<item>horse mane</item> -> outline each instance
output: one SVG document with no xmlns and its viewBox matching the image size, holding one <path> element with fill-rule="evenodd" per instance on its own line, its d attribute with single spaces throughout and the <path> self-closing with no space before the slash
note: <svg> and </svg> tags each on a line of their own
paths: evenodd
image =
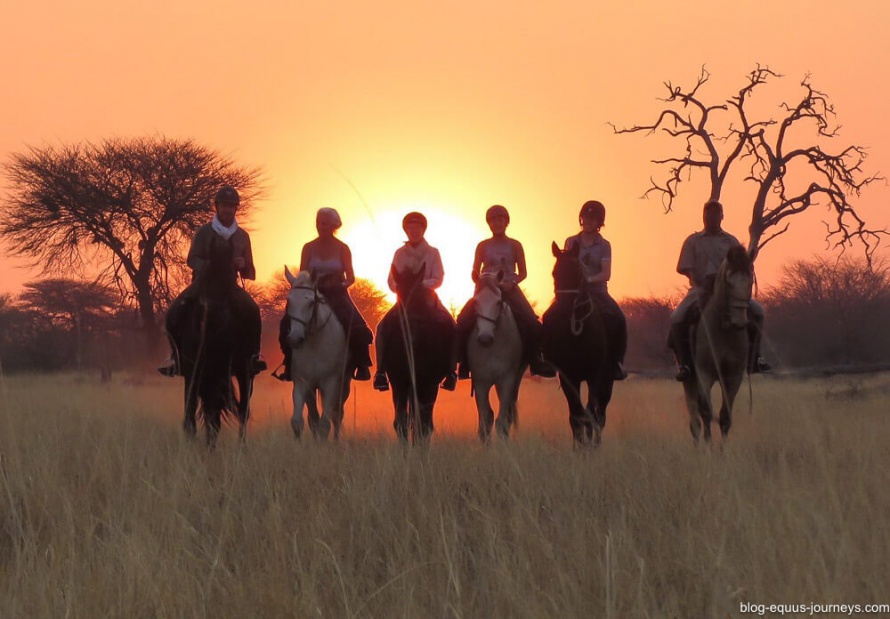
<svg viewBox="0 0 890 619">
<path fill-rule="evenodd" d="M 725 294 L 726 282 L 727 276 L 737 273 L 753 274 L 753 262 L 749 254 L 741 245 L 731 247 L 728 251 L 727 255 L 721 264 L 713 281 L 713 285 L 710 291 L 703 300 L 702 307 L 712 298 L 722 298 Z"/>
<path fill-rule="evenodd" d="M 314 283 L 312 279 L 311 273 L 308 271 L 300 271 L 296 276 L 292 284 L 291 283 L 291 288 L 302 287 L 312 287 Z"/>
<path fill-rule="evenodd" d="M 498 273 L 482 273 L 477 280 L 475 288 L 475 293 L 477 293 L 484 289 L 488 289 L 494 292 L 499 292 L 498 279 Z"/>
</svg>

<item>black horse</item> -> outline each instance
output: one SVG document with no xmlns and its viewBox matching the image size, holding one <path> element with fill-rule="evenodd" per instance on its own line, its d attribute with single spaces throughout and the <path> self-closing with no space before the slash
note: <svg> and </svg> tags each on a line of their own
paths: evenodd
<svg viewBox="0 0 890 619">
<path fill-rule="evenodd" d="M 384 352 L 386 373 L 391 385 L 395 413 L 394 428 L 401 441 L 426 442 L 434 431 L 433 409 L 438 396 L 439 384 L 449 372 L 454 330 L 454 324 L 433 291 L 423 286 L 425 264 L 417 272 L 392 270 L 396 282 L 397 302 L 392 311 L 397 324 L 392 330 Z"/>
<path fill-rule="evenodd" d="M 613 380 L 607 361 L 606 329 L 599 309 L 587 289 L 578 255 L 579 246 L 564 252 L 553 242 L 552 251 L 556 261 L 553 271 L 555 299 L 542 317 L 542 348 L 544 357 L 557 368 L 559 381 L 569 407 L 569 419 L 575 445 L 599 444 L 606 421 L 606 409 L 612 395 Z M 587 405 L 583 405 L 580 391 L 582 382 L 587 384 L 588 392 Z"/>
<path fill-rule="evenodd" d="M 232 309 L 237 281 L 233 264 L 231 243 L 214 234 L 207 266 L 195 275 L 196 298 L 184 314 L 179 354 L 180 367 L 185 383 L 185 412 L 183 426 L 187 436 L 196 436 L 196 422 L 199 416 L 205 428 L 207 444 L 211 449 L 215 446 L 223 417 L 234 416 L 239 424 L 239 437 L 244 440 L 253 386 L 253 376 L 250 370 L 252 352 L 249 348 L 243 325 L 236 320 Z M 237 383 L 237 394 L 234 388 L 232 376 Z"/>
</svg>

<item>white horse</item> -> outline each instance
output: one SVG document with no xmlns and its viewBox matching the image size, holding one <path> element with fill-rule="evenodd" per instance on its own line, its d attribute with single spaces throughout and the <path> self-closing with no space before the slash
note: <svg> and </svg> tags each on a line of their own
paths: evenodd
<svg viewBox="0 0 890 619">
<path fill-rule="evenodd" d="M 302 412 L 305 405 L 309 410 L 309 426 L 313 435 L 326 439 L 333 425 L 334 437 L 338 438 L 344 412 L 344 404 L 350 392 L 351 379 L 346 370 L 349 365 L 346 332 L 319 291 L 313 276 L 304 271 L 295 276 L 285 266 L 285 277 L 291 285 L 287 300 L 286 315 L 290 322 L 289 341 L 292 348 L 293 410 L 291 425 L 297 438 L 302 435 L 304 424 Z M 317 392 L 321 397 L 322 410 L 319 418 L 316 403 Z"/>
<path fill-rule="evenodd" d="M 527 364 L 523 357 L 523 347 L 517 322 L 498 285 L 503 280 L 503 271 L 496 274 L 484 273 L 478 279 L 474 296 L 476 321 L 467 344 L 467 355 L 479 418 L 478 434 L 483 443 L 489 440 L 495 419 L 489 397 L 492 386 L 496 389 L 499 402 L 497 429 L 502 438 L 508 438 L 511 426 L 517 426 L 517 401 L 520 383 Z"/>
</svg>

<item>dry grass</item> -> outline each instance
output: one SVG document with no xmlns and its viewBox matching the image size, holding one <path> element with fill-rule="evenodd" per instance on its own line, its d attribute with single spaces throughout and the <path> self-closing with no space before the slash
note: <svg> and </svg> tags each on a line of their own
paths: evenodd
<svg viewBox="0 0 890 619">
<path fill-rule="evenodd" d="M 438 431 L 429 450 L 403 449 L 394 440 L 386 398 L 360 386 L 355 416 L 351 400 L 341 444 L 296 443 L 288 432 L 288 389 L 265 379 L 259 383 L 249 444 L 241 450 L 227 428 L 217 453 L 180 438 L 177 385 L 160 379 L 99 386 L 90 377 L 5 377 L 0 396 L 0 617 L 722 617 L 739 615 L 739 603 L 887 603 L 890 532 L 885 521 L 890 510 L 887 402 L 890 378 L 799 382 L 774 380 L 755 382 L 755 413 L 749 417 L 747 395 L 740 399 L 731 441 L 724 449 L 694 449 L 690 441 L 678 385 L 665 381 L 631 381 L 618 385 L 602 448 L 594 453 L 572 452 L 563 398 L 552 382 L 523 385 L 521 434 L 509 445 L 478 446 L 474 436 L 475 413 L 464 383 L 457 394 L 443 394 L 437 413 Z"/>
</svg>

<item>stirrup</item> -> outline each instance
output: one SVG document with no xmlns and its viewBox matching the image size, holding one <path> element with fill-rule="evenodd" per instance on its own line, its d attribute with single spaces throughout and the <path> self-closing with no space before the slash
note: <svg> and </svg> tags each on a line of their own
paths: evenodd
<svg viewBox="0 0 890 619">
<path fill-rule="evenodd" d="M 389 385 L 388 380 L 384 372 L 379 372 L 375 374 L 373 384 L 373 388 L 378 391 L 384 392 L 389 390 Z"/>
<path fill-rule="evenodd" d="M 678 382 L 684 382 L 688 380 L 692 377 L 692 372 L 689 366 L 684 364 L 679 366 L 676 377 L 675 377 Z"/>
<path fill-rule="evenodd" d="M 292 382 L 291 372 L 289 368 L 282 366 L 280 370 L 272 373 L 272 377 L 280 381 L 285 382 Z"/>
<path fill-rule="evenodd" d="M 613 372 L 613 380 L 618 381 L 624 380 L 628 377 L 628 373 L 621 362 L 617 362 Z"/>
<path fill-rule="evenodd" d="M 448 391 L 455 391 L 457 383 L 457 374 L 454 372 L 450 372 L 444 379 L 441 385 L 441 388 Z"/>
<path fill-rule="evenodd" d="M 171 359 L 164 365 L 158 367 L 157 370 L 161 375 L 168 377 L 176 377 L 179 373 L 175 360 Z"/>
</svg>

